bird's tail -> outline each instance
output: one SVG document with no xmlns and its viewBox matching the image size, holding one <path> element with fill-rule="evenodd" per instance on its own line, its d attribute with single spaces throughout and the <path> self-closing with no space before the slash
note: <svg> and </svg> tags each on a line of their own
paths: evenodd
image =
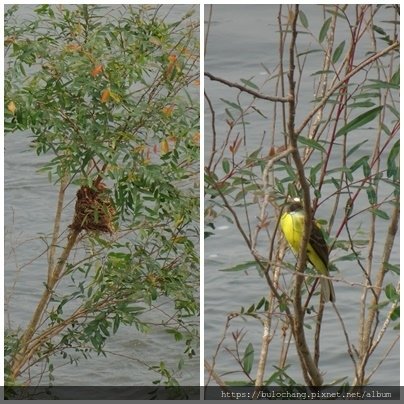
<svg viewBox="0 0 404 404">
<path fill-rule="evenodd" d="M 331 280 L 323 278 L 321 278 L 321 286 L 322 290 L 321 292 L 323 296 L 325 302 L 335 302 L 336 299 L 333 284 Z"/>
</svg>

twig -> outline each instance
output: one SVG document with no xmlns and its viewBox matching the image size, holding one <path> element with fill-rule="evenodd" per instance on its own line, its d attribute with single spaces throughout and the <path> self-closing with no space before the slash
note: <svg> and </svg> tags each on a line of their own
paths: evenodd
<svg viewBox="0 0 404 404">
<path fill-rule="evenodd" d="M 399 340 L 401 336 L 397 335 L 393 342 L 392 342 L 390 347 L 387 350 L 385 354 L 380 360 L 377 364 L 369 373 L 367 377 L 367 380 L 369 380 L 385 360 L 388 356 L 393 348 Z"/>
<path fill-rule="evenodd" d="M 63 251 L 53 271 L 49 281 L 37 306 L 30 322 L 20 341 L 20 349 L 16 354 L 12 362 L 11 368 L 11 372 L 13 379 L 16 379 L 19 374 L 22 367 L 28 358 L 25 355 L 27 351 L 30 341 L 36 330 L 41 317 L 52 295 L 54 287 L 59 280 L 62 271 L 79 234 L 79 231 L 73 230 L 69 233 L 68 242 Z"/>
<path fill-rule="evenodd" d="M 208 22 L 206 25 L 205 33 L 204 48 L 204 56 L 206 56 L 207 50 L 208 41 L 209 35 L 212 19 L 213 10 L 213 6 L 211 3 L 209 6 L 209 11 Z"/>
<path fill-rule="evenodd" d="M 204 362 L 205 369 L 208 371 L 209 374 L 221 388 L 225 391 L 231 392 L 230 391 L 229 387 L 226 386 L 226 384 L 214 370 L 213 366 L 206 360 Z"/>
<path fill-rule="evenodd" d="M 230 87 L 236 88 L 243 92 L 247 93 L 255 97 L 255 98 L 276 102 L 286 103 L 290 101 L 289 97 L 266 96 L 248 88 L 237 83 L 231 82 L 227 80 L 215 76 L 208 72 L 205 72 L 204 75 L 211 79 L 213 81 L 217 81 Z"/>
<path fill-rule="evenodd" d="M 217 356 L 219 352 L 220 348 L 224 341 L 226 337 L 227 331 L 230 325 L 230 321 L 232 317 L 229 315 L 227 318 L 225 326 L 221 340 L 220 340 L 212 359 L 212 365 L 210 365 L 205 359 L 205 367 L 208 371 L 208 378 L 206 382 L 205 386 L 208 386 L 212 377 L 213 377 L 216 382 L 220 385 L 225 385 L 225 383 L 221 384 L 217 381 L 215 377 L 216 373 L 214 370 L 215 365 Z"/>
<path fill-rule="evenodd" d="M 49 284 L 51 280 L 52 274 L 54 267 L 55 253 L 57 245 L 57 241 L 59 238 L 61 217 L 63 209 L 64 198 L 66 186 L 68 182 L 65 176 L 60 183 L 59 193 L 58 198 L 57 207 L 55 216 L 54 225 L 52 236 L 52 240 L 49 248 L 48 261 L 48 272 L 47 283 Z"/>
<path fill-rule="evenodd" d="M 352 351 L 352 346 L 350 342 L 349 338 L 345 325 L 341 316 L 334 302 L 333 301 L 333 306 L 341 325 L 344 334 L 348 349 L 348 353 L 353 363 L 355 371 L 356 376 L 358 379 L 358 368 L 357 363 Z"/>
<path fill-rule="evenodd" d="M 213 163 L 214 157 L 216 153 L 216 142 L 217 136 L 216 132 L 215 119 L 215 111 L 213 107 L 210 99 L 205 90 L 204 94 L 205 98 L 207 101 L 211 114 L 211 125 L 213 137 L 212 142 L 210 157 L 207 167 L 207 168 L 210 172 Z"/>
</svg>

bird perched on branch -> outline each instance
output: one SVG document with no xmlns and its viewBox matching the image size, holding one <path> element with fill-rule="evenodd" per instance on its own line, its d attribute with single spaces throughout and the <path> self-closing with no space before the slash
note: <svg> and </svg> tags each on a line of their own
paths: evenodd
<svg viewBox="0 0 404 404">
<path fill-rule="evenodd" d="M 280 220 L 281 229 L 295 256 L 298 256 L 304 231 L 305 221 L 305 212 L 299 199 L 286 204 Z M 313 220 L 309 240 L 307 246 L 307 257 L 309 261 L 320 275 L 330 276 L 328 267 L 329 261 L 329 250 L 320 227 L 316 220 Z M 328 301 L 335 302 L 336 299 L 333 285 L 331 279 L 320 278 L 323 300 Z"/>
</svg>

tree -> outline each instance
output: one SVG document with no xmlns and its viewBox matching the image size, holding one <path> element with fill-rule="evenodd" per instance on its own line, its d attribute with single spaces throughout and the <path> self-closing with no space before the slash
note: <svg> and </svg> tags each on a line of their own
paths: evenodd
<svg viewBox="0 0 404 404">
<path fill-rule="evenodd" d="M 145 333 L 150 326 L 141 318 L 144 311 L 155 310 L 162 297 L 169 301 L 171 315 L 161 324 L 176 341 L 182 341 L 186 359 L 195 356 L 199 344 L 198 329 L 199 260 L 198 256 L 199 230 L 198 160 L 199 154 L 199 104 L 198 95 L 199 75 L 198 24 L 191 7 L 181 17 L 174 17 L 165 6 L 122 6 L 114 9 L 93 5 L 63 6 L 39 5 L 34 10 L 34 16 L 22 21 L 16 5 L 7 9 L 5 17 L 6 68 L 5 79 L 5 128 L 9 136 L 31 136 L 31 154 L 49 156 L 48 160 L 40 169 L 58 189 L 56 208 L 51 236 L 44 239 L 48 246 L 44 266 L 44 287 L 30 322 L 21 331 L 8 329 L 6 335 L 6 383 L 30 382 L 29 369 L 39 363 L 46 363 L 51 376 L 53 356 L 59 354 L 73 362 L 72 352 L 80 352 L 86 358 L 91 352 L 102 353 L 105 342 L 123 325 L 133 326 Z M 66 205 L 66 194 L 71 188 L 77 192 L 74 214 L 67 229 L 62 227 L 61 217 Z M 177 383 L 163 359 L 154 369 L 169 384 Z"/>
<path fill-rule="evenodd" d="M 267 79 L 262 86 L 254 76 L 235 83 L 219 76 L 207 68 L 204 76 L 215 85 L 233 88 L 234 99 L 222 99 L 223 114 L 218 100 L 205 93 L 206 111 L 211 122 L 205 133 L 211 147 L 206 152 L 205 181 L 206 197 L 205 208 L 206 238 L 215 235 L 217 218 L 224 218 L 239 232 L 251 258 L 225 270 L 235 272 L 256 268 L 267 284 L 268 295 L 258 297 L 250 306 L 232 311 L 225 322 L 224 333 L 211 359 L 206 361 L 207 385 L 214 381 L 225 388 L 231 384 L 253 385 L 258 389 L 265 385 L 316 386 L 332 383 L 360 386 L 370 383 L 380 365 L 397 342 L 396 326 L 399 315 L 399 267 L 392 254 L 397 235 L 399 215 L 399 107 L 399 58 L 397 36 L 398 8 L 393 6 L 322 6 L 322 26 L 317 32 L 305 7 L 279 6 L 277 17 L 279 51 L 277 68 L 273 71 L 266 70 Z M 347 329 L 345 317 L 338 309 L 339 296 L 333 308 L 339 319 L 339 329 L 342 336 L 338 349 L 348 354 L 354 370 L 352 375 L 343 375 L 336 381 L 325 381 L 320 366 L 320 337 L 325 303 L 317 297 L 318 274 L 306 263 L 306 250 L 311 221 L 307 220 L 300 254 L 296 260 L 289 261 L 286 244 L 278 230 L 283 204 L 293 196 L 303 200 L 306 219 L 311 219 L 318 209 L 329 212 L 329 216 L 321 221 L 332 253 L 330 266 L 334 283 L 346 287 L 355 288 L 357 300 L 351 309 L 358 312 L 358 329 Z M 230 381 L 221 374 L 217 356 L 222 348 L 232 355 L 244 378 Z M 302 381 L 296 381 L 288 374 L 291 340 L 296 347 Z M 389 333 L 394 334 L 381 361 L 372 369 L 368 368 L 369 360 Z M 338 262 L 347 261 L 362 275 L 359 283 L 337 272 Z M 248 333 L 257 319 L 262 331 L 262 341 L 259 349 L 248 341 Z M 259 148 L 252 140 L 258 136 L 248 126 L 254 120 L 262 120 L 270 130 L 263 132 Z M 232 322 L 240 316 L 247 321 L 247 330 L 231 330 Z M 317 56 L 319 68 L 314 72 L 307 72 L 307 58 Z M 307 82 L 313 83 L 314 96 L 309 100 L 300 88 Z M 207 53 L 214 28 L 209 19 L 206 40 Z M 346 34 L 342 42 L 336 42 L 336 33 L 340 25 Z M 365 138 L 353 135 L 363 128 L 371 128 Z M 380 21 L 380 12 L 388 13 L 390 22 Z M 272 352 L 270 364 L 276 368 L 272 373 L 268 369 L 268 351 Z M 376 249 L 380 254 L 380 263 L 372 260 Z M 230 338 L 234 348 L 224 347 Z M 278 342 L 281 350 L 270 348 Z M 362 230 L 357 219 L 366 224 Z M 214 7 L 207 14 L 214 15 Z"/>
</svg>

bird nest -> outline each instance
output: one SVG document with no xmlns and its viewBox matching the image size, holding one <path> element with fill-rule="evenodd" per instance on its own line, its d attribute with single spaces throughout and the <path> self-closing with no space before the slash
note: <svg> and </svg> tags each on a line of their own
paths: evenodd
<svg viewBox="0 0 404 404">
<path fill-rule="evenodd" d="M 92 188 L 83 186 L 77 191 L 77 199 L 75 207 L 75 213 L 73 222 L 70 227 L 74 230 L 79 231 L 85 230 L 90 231 L 107 232 L 111 234 L 114 232 L 113 219 L 116 213 L 114 208 L 106 186 L 104 183 L 100 182 Z"/>
</svg>

